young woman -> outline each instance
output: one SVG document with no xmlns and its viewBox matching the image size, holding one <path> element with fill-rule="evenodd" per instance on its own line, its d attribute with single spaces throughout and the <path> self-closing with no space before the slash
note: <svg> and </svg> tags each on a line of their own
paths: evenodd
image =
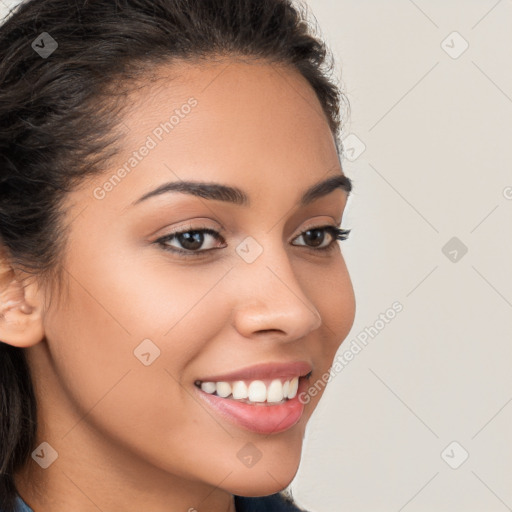
<svg viewBox="0 0 512 512">
<path fill-rule="evenodd" d="M 285 0 L 31 0 L 22 3 L 0 29 L 0 510 L 45 512 L 294 511 L 301 509 L 282 493 L 297 473 L 306 425 L 317 405 L 337 350 L 351 329 L 355 312 L 354 293 L 339 243 L 349 232 L 340 226 L 351 186 L 340 165 L 340 91 L 329 77 L 324 44 L 312 34 L 304 11 Z"/>
</svg>

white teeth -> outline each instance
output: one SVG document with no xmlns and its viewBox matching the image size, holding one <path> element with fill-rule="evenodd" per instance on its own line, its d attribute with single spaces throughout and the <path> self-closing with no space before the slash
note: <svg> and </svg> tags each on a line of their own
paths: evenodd
<svg viewBox="0 0 512 512">
<path fill-rule="evenodd" d="M 284 399 L 283 392 L 283 386 L 280 380 L 276 379 L 271 382 L 271 383 L 267 390 L 267 402 L 279 402 Z"/>
<path fill-rule="evenodd" d="M 272 380 L 268 386 L 262 380 L 254 380 L 247 384 L 243 381 L 227 382 L 201 382 L 200 386 L 203 391 L 210 394 L 216 393 L 220 397 L 225 398 L 230 397 L 236 400 L 247 400 L 251 402 L 262 403 L 260 402 L 277 403 L 287 399 L 291 399 L 295 397 L 297 393 L 299 381 L 299 377 L 295 377 L 283 382 L 279 379 Z"/>
<path fill-rule="evenodd" d="M 219 382 L 217 383 L 216 384 L 216 389 L 217 395 L 224 398 L 229 396 L 230 395 L 232 391 L 231 386 L 229 383 L 225 382 Z"/>
<path fill-rule="evenodd" d="M 297 392 L 298 388 L 298 377 L 294 377 L 290 382 L 290 385 L 288 394 L 288 398 L 294 398 Z"/>
<path fill-rule="evenodd" d="M 250 383 L 248 390 L 248 399 L 253 402 L 262 402 L 266 401 L 267 396 L 267 392 L 266 388 L 265 383 L 259 380 L 255 380 Z"/>
<path fill-rule="evenodd" d="M 201 389 L 206 392 L 211 394 L 215 392 L 216 390 L 216 386 L 215 382 L 202 382 L 201 385 Z"/>
<path fill-rule="evenodd" d="M 248 388 L 244 381 L 236 381 L 233 385 L 232 390 L 232 394 L 234 399 L 247 399 L 248 397 Z"/>
<path fill-rule="evenodd" d="M 289 394 L 290 380 L 289 382 L 288 380 L 284 382 L 283 387 L 283 396 L 289 398 Z"/>
</svg>

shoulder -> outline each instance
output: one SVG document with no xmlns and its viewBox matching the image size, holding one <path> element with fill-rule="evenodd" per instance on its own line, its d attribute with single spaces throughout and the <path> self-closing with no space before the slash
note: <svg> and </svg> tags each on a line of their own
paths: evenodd
<svg viewBox="0 0 512 512">
<path fill-rule="evenodd" d="M 283 493 L 277 493 L 271 495 L 259 497 L 249 497 L 235 496 L 235 502 L 236 512 L 309 512 L 299 507 Z"/>
<path fill-rule="evenodd" d="M 18 495 L 17 495 L 14 502 L 14 507 L 13 512 L 33 512 L 33 511 L 23 499 Z M 4 510 L 0 508 L 0 512 L 4 512 Z"/>
</svg>

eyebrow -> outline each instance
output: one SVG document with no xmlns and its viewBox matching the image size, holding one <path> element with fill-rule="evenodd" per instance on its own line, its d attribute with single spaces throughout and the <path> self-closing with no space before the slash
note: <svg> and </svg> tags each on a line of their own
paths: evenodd
<svg viewBox="0 0 512 512">
<path fill-rule="evenodd" d="M 132 203 L 133 206 L 153 197 L 171 192 L 178 192 L 188 194 L 210 200 L 222 201 L 242 206 L 250 206 L 250 200 L 248 195 L 244 191 L 239 188 L 212 182 L 178 181 L 166 183 L 147 193 Z M 313 185 L 304 191 L 299 201 L 300 206 L 305 206 L 337 189 L 341 189 L 345 191 L 348 197 L 352 189 L 352 181 L 347 177 L 343 173 L 326 179 Z"/>
</svg>

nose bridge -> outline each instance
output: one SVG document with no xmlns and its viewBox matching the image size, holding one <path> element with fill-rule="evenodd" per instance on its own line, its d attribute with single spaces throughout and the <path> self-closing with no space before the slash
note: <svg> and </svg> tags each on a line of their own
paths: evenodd
<svg viewBox="0 0 512 512">
<path fill-rule="evenodd" d="M 264 249 L 260 244 L 257 257 L 255 252 L 257 248 L 254 240 L 247 240 L 247 245 L 241 244 L 237 249 L 242 260 L 238 265 L 236 274 L 239 284 L 234 319 L 237 330 L 246 337 L 250 337 L 259 331 L 282 331 L 281 336 L 291 340 L 306 336 L 309 332 L 318 328 L 322 322 L 320 313 L 304 292 L 299 281 L 296 276 L 285 248 L 280 244 L 270 243 L 268 236 Z M 244 255 L 252 253 L 254 260 L 245 260 Z"/>
</svg>

